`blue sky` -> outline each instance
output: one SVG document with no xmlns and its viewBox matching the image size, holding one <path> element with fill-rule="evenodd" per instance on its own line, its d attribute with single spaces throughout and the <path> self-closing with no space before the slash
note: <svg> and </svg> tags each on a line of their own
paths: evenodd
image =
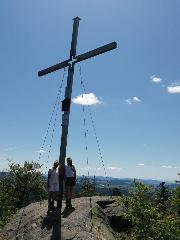
<svg viewBox="0 0 180 240">
<path fill-rule="evenodd" d="M 63 76 L 63 69 L 44 77 L 38 78 L 37 71 L 67 59 L 69 55 L 72 29 L 72 18 L 78 15 L 81 19 L 79 29 L 77 53 L 82 53 L 113 41 L 117 41 L 118 45 L 117 49 L 81 63 L 82 75 L 88 94 L 92 93 L 92 98 L 96 97 L 101 102 L 91 106 L 92 113 L 108 176 L 121 177 L 150 178 L 156 179 L 175 180 L 180 169 L 180 127 L 179 123 L 180 115 L 179 107 L 180 99 L 180 33 L 179 29 L 180 15 L 180 1 L 154 0 L 150 1 L 142 0 L 135 1 L 131 0 L 97 0 L 78 0 L 28 1 L 18 0 L 14 1 L 2 0 L 0 4 L 0 21 L 1 27 L 0 50 L 0 64 L 1 68 L 0 83 L 0 107 L 1 111 L 0 124 L 0 166 L 1 170 L 7 167 L 7 158 L 20 163 L 26 160 L 38 160 L 38 152 L 41 148 L 53 107 L 56 100 L 57 92 Z M 86 140 L 84 136 L 82 105 L 73 103 L 71 107 L 70 126 L 69 130 L 67 155 L 72 157 L 76 166 L 78 174 L 87 174 L 87 167 L 91 174 L 104 175 L 96 142 L 89 117 L 87 107 L 85 107 L 86 127 L 89 131 Z M 42 156 L 40 162 L 44 163 L 44 170 L 48 169 L 59 156 L 59 148 L 61 132 L 61 111 L 58 112 L 49 163 L 46 163 L 51 139 L 51 132 L 47 139 L 45 152 Z M 75 99 L 83 93 L 81 89 L 79 67 L 76 66 L 74 78 L 73 95 Z M 87 154 L 89 158 L 89 167 L 86 163 Z M 84 150 L 87 142 L 88 151 Z M 63 91 L 66 82 L 66 78 L 63 87 Z M 64 93 L 61 97 L 62 101 Z"/>
</svg>

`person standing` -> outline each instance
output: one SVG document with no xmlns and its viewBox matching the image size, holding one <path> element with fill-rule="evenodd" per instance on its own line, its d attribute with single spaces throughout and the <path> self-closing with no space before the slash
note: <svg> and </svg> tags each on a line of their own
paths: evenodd
<svg viewBox="0 0 180 240">
<path fill-rule="evenodd" d="M 49 168 L 48 175 L 48 185 L 47 183 L 48 187 L 48 211 L 52 210 L 54 207 L 54 201 L 57 200 L 59 191 L 59 167 L 58 169 L 59 162 L 56 160 L 54 163 L 52 168 L 50 170 Z"/>
<path fill-rule="evenodd" d="M 65 165 L 65 178 L 66 194 L 66 209 L 71 208 L 72 208 L 72 206 L 71 201 L 73 188 L 76 183 L 76 170 L 74 165 L 72 165 L 72 160 L 69 156 L 67 159 L 67 165 Z"/>
</svg>

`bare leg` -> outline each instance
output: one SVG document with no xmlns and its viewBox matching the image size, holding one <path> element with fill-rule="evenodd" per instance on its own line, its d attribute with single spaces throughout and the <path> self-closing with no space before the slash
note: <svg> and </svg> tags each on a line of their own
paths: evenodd
<svg viewBox="0 0 180 240">
<path fill-rule="evenodd" d="M 69 202 L 70 194 L 70 186 L 66 186 L 66 210 L 69 206 Z"/>
<path fill-rule="evenodd" d="M 50 204 L 52 197 L 52 192 L 48 192 L 48 203 Z"/>
<path fill-rule="evenodd" d="M 74 187 L 70 186 L 69 193 L 69 198 L 72 198 L 72 188 Z"/>
<path fill-rule="evenodd" d="M 72 187 L 68 186 L 68 198 L 71 198 L 71 188 Z"/>
<path fill-rule="evenodd" d="M 69 189 L 69 207 L 72 208 L 71 200 L 72 196 L 72 188 L 74 187 L 70 186 Z"/>
<path fill-rule="evenodd" d="M 54 203 L 53 192 L 49 192 L 48 195 L 48 208 L 49 210 L 53 207 L 51 206 L 54 206 Z"/>
</svg>

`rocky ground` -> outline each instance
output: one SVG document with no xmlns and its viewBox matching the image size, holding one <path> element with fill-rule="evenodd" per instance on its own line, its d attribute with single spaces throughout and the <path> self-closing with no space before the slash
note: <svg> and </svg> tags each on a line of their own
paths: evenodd
<svg viewBox="0 0 180 240">
<path fill-rule="evenodd" d="M 65 207 L 64 202 L 61 214 L 57 209 L 47 214 L 47 201 L 33 203 L 25 208 L 18 211 L 11 220 L 0 232 L 0 240 L 35 240 L 39 239 L 46 240 L 105 240 L 128 239 L 127 232 L 127 225 L 122 218 L 122 208 L 114 203 L 115 198 L 100 196 L 96 196 L 92 198 L 92 215 L 90 209 L 90 201 L 89 197 L 84 197 L 73 199 L 72 202 L 74 208 L 68 210 L 64 210 Z"/>
</svg>

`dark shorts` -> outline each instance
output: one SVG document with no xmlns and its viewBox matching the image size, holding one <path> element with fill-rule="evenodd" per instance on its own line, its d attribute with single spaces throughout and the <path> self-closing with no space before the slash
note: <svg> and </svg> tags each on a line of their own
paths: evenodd
<svg viewBox="0 0 180 240">
<path fill-rule="evenodd" d="M 65 186 L 74 186 L 75 184 L 75 178 L 73 177 L 67 177 L 65 180 Z"/>
</svg>

